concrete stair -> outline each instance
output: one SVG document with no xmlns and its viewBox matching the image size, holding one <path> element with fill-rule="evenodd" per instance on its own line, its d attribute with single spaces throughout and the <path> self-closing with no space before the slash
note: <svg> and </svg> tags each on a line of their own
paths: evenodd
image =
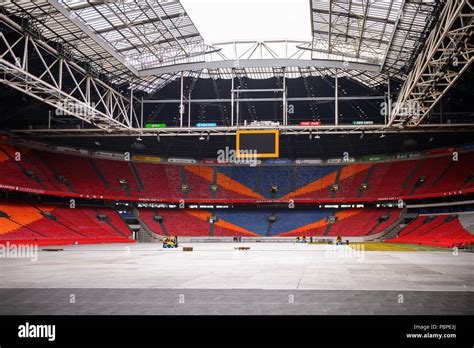
<svg viewBox="0 0 474 348">
<path fill-rule="evenodd" d="M 472 234 L 474 234 L 474 211 L 473 213 L 461 214 L 459 214 L 459 220 L 464 229 L 468 231 Z"/>
<path fill-rule="evenodd" d="M 402 229 L 405 228 L 406 224 L 406 207 L 400 214 L 398 219 L 384 230 L 382 233 L 378 234 L 378 236 L 372 241 L 382 241 L 391 239 L 395 238 Z"/>
</svg>

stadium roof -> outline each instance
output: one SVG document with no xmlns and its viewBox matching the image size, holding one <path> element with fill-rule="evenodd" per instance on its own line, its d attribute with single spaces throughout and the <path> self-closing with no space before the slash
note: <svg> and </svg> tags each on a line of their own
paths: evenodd
<svg viewBox="0 0 474 348">
<path fill-rule="evenodd" d="M 131 87 L 148 91 L 160 89 L 181 75 L 205 78 L 231 78 L 233 73 L 240 77 L 263 78 L 283 75 L 283 66 L 287 77 L 335 75 L 350 77 L 370 87 L 386 82 L 386 74 L 403 79 L 420 49 L 436 14 L 437 2 L 424 0 L 311 0 L 307 10 L 311 12 L 312 41 L 282 40 L 207 43 L 180 2 L 167 0 L 114 2 L 110 1 L 45 0 L 12 2 L 1 5 L 8 13 L 27 19 L 26 23 L 37 31 L 46 39 L 60 43 L 77 60 L 88 62 L 96 70 L 106 74 L 115 83 L 131 83 Z M 209 11 L 209 21 L 214 15 Z"/>
<path fill-rule="evenodd" d="M 137 78 L 138 70 L 186 62 L 205 52 L 208 48 L 186 12 L 178 1 L 138 1 L 116 2 L 108 1 L 45 0 L 41 1 L 25 1 L 2 4 L 9 13 L 28 19 L 28 23 L 36 28 L 45 39 L 60 43 L 78 60 L 89 62 L 94 68 L 107 74 L 116 84 L 133 80 L 136 87 L 151 90 L 164 86 L 172 76 L 167 74 Z"/>
<path fill-rule="evenodd" d="M 380 66 L 383 72 L 388 72 L 395 75 L 403 76 L 419 48 L 423 46 L 424 38 L 431 23 L 437 7 L 436 1 L 424 0 L 381 0 L 333 0 L 329 1 L 311 0 L 313 40 L 312 47 L 314 54 L 312 59 L 326 58 L 354 60 L 360 62 L 371 62 Z"/>
</svg>

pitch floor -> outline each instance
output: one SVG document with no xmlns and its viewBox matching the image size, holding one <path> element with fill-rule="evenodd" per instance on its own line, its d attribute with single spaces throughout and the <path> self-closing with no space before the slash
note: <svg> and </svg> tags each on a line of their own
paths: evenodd
<svg viewBox="0 0 474 348">
<path fill-rule="evenodd" d="M 61 246 L 62 251 L 45 251 L 54 247 L 40 247 L 36 256 L 28 258 L 10 257 L 0 258 L 0 314 L 285 314 L 474 314 L 474 253 L 440 250 L 418 251 L 414 248 L 397 251 L 372 251 L 376 246 L 333 246 L 318 244 L 269 243 L 205 243 L 181 244 L 179 249 L 163 249 L 160 244 L 117 244 Z M 183 252 L 181 246 L 193 246 L 193 252 Z M 248 246 L 250 250 L 241 251 L 234 248 Z"/>
</svg>

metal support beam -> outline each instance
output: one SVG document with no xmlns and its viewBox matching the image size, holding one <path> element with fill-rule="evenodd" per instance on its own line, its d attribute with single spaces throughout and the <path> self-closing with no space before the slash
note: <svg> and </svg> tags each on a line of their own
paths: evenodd
<svg viewBox="0 0 474 348">
<path fill-rule="evenodd" d="M 24 93 L 51 106 L 57 110 L 57 115 L 71 115 L 96 127 L 109 131 L 118 129 L 127 130 L 140 126 L 131 100 L 97 78 L 93 77 L 79 65 L 62 57 L 58 51 L 40 39 L 28 36 L 20 26 L 4 15 L 0 15 L 0 29 L 8 28 L 9 36 L 4 36 L 5 30 L 0 30 L 0 79 L 0 83 Z M 35 70 L 29 70 L 28 65 L 35 59 Z M 13 49 L 18 45 L 23 45 L 22 50 Z"/>
<path fill-rule="evenodd" d="M 282 88 L 283 94 L 283 125 L 288 125 L 287 112 L 287 95 L 286 90 L 287 92 L 286 80 L 286 76 L 285 69 L 283 69 L 283 90 Z"/>
<path fill-rule="evenodd" d="M 285 89 L 283 88 L 281 89 L 231 89 L 231 92 L 233 92 L 237 94 L 245 92 L 245 93 L 250 92 L 284 92 Z"/>
<path fill-rule="evenodd" d="M 238 88 L 234 89 L 233 80 L 232 78 L 231 99 L 230 98 L 231 106 L 231 117 L 233 121 L 233 106 L 236 101 L 236 125 L 238 125 L 240 116 L 239 114 L 240 110 L 240 102 L 247 102 L 254 103 L 252 102 L 273 101 L 282 101 L 282 117 L 281 122 L 284 126 L 288 124 L 287 109 L 287 95 L 286 80 L 285 69 L 283 69 L 283 88 L 263 89 L 244 89 Z M 252 93 L 261 92 L 282 92 L 282 97 L 278 98 L 239 98 L 238 96 L 243 93 L 247 93 L 248 92 Z M 206 99 L 210 102 L 216 102 L 220 103 L 225 102 L 230 100 L 227 99 Z M 202 99 L 199 101 L 202 103 Z"/>
<path fill-rule="evenodd" d="M 392 105 L 391 98 L 391 94 L 390 77 L 387 76 L 387 109 L 385 113 L 384 114 L 384 124 L 387 124 L 388 120 L 391 119 L 391 109 Z"/>
<path fill-rule="evenodd" d="M 328 53 L 331 53 L 332 49 L 331 43 L 332 27 L 332 4 L 333 0 L 329 0 L 328 21 Z"/>
<path fill-rule="evenodd" d="M 188 127 L 191 127 L 191 91 L 189 91 L 188 100 Z"/>
<path fill-rule="evenodd" d="M 129 115 L 130 123 L 132 122 L 133 116 L 133 107 L 130 107 L 129 110 Z M 130 92 L 130 105 L 133 106 L 133 89 L 131 89 Z M 141 127 L 143 127 L 142 124 Z"/>
<path fill-rule="evenodd" d="M 274 102 L 283 101 L 283 97 L 255 98 L 238 98 L 233 97 L 229 98 L 224 98 L 220 99 L 216 98 L 194 99 L 188 102 L 195 104 L 204 103 L 232 103 L 236 101 L 245 102 L 267 102 L 269 101 Z M 287 102 L 296 101 L 304 102 L 309 101 L 335 101 L 336 97 L 294 97 L 288 98 L 287 96 L 286 100 Z M 344 97 L 338 96 L 338 101 L 361 100 L 385 100 L 387 96 L 383 95 L 377 96 L 348 96 Z M 180 103 L 180 99 L 148 99 L 143 101 L 143 103 L 148 104 L 167 104 Z"/>
<path fill-rule="evenodd" d="M 180 123 L 180 127 L 183 127 L 183 123 L 184 107 L 183 101 L 184 99 L 184 79 L 183 72 L 181 72 L 181 78 L 180 76 L 181 81 L 180 88 L 180 103 L 179 107 Z"/>
<path fill-rule="evenodd" d="M 157 75 L 177 73 L 180 71 L 190 71 L 202 69 L 206 70 L 232 68 L 236 66 L 237 62 L 240 68 L 263 68 L 274 67 L 278 68 L 285 67 L 297 67 L 334 68 L 338 68 L 343 69 L 347 68 L 344 61 L 327 59 L 295 59 L 278 58 L 274 59 L 258 59 L 234 60 L 230 59 L 226 60 L 192 63 L 179 64 L 138 71 L 138 76 L 141 77 L 153 75 Z M 350 62 L 350 69 L 360 71 L 381 72 L 381 67 L 376 64 L 354 62 Z"/>
<path fill-rule="evenodd" d="M 460 132 L 474 132 L 474 124 L 470 123 L 468 124 L 422 124 L 418 126 L 408 126 L 402 129 L 393 127 L 388 127 L 382 124 L 378 125 L 343 125 L 301 126 L 295 125 L 274 127 L 270 126 L 257 127 L 253 126 L 213 127 L 183 127 L 155 128 L 157 129 L 144 128 L 134 129 L 133 131 L 121 130 L 109 133 L 102 130 L 94 129 L 21 129 L 12 130 L 13 133 L 22 134 L 28 134 L 37 136 L 56 137 L 97 137 L 95 136 L 116 137 L 155 136 L 158 134 L 161 136 L 199 136 L 205 133 L 214 136 L 234 135 L 238 129 L 273 129 L 278 128 L 281 135 L 307 134 L 312 133 L 313 135 L 336 134 L 384 134 L 437 133 Z"/>
<path fill-rule="evenodd" d="M 427 39 L 424 49 L 417 59 L 400 90 L 397 101 L 390 119 L 388 125 L 419 125 L 448 90 L 467 69 L 473 61 L 474 46 L 472 42 L 473 22 L 474 14 L 473 10 L 474 4 L 473 0 L 446 0 L 438 21 Z"/>
<path fill-rule="evenodd" d="M 235 124 L 238 128 L 239 124 L 239 119 L 240 105 L 239 100 L 236 100 L 236 124 Z"/>
<path fill-rule="evenodd" d="M 337 70 L 336 68 L 335 75 L 335 98 L 334 96 L 335 106 L 334 108 L 335 112 L 334 116 L 335 118 L 335 125 L 337 126 L 339 122 L 339 106 L 338 87 L 338 77 Z"/>
<path fill-rule="evenodd" d="M 234 126 L 234 95 L 235 94 L 231 93 L 231 126 Z M 232 90 L 234 90 L 234 69 L 232 69 L 231 87 Z"/>
<path fill-rule="evenodd" d="M 140 127 L 143 128 L 144 128 L 144 116 L 143 101 L 143 97 L 141 97 L 141 101 L 140 106 L 141 104 L 140 117 Z"/>
</svg>

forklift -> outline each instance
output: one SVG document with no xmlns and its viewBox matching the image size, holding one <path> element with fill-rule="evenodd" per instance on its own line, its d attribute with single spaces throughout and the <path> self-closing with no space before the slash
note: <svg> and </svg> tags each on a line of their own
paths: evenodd
<svg viewBox="0 0 474 348">
<path fill-rule="evenodd" d="M 166 237 L 163 241 L 163 248 L 178 248 L 178 237 L 176 236 L 168 236 L 170 237 Z"/>
</svg>

